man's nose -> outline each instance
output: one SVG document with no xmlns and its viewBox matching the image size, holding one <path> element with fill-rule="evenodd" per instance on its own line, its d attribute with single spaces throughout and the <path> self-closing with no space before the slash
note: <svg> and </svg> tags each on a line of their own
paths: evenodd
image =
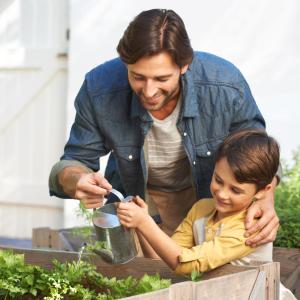
<svg viewBox="0 0 300 300">
<path fill-rule="evenodd" d="M 154 96 L 155 96 L 155 95 L 157 91 L 157 87 L 156 87 L 154 82 L 150 80 L 148 81 L 146 81 L 144 86 L 143 89 L 143 93 L 145 97 L 150 98 Z"/>
</svg>

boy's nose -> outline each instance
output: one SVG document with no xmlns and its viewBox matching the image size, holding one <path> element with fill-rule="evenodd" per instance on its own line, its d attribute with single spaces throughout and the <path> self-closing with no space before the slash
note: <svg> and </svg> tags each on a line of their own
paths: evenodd
<svg viewBox="0 0 300 300">
<path fill-rule="evenodd" d="M 220 189 L 217 194 L 218 198 L 225 200 L 227 200 L 229 198 L 228 193 L 225 189 Z"/>
</svg>

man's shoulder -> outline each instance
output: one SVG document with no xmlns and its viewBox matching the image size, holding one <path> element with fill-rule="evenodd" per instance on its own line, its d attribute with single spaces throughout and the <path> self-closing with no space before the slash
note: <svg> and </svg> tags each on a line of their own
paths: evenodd
<svg viewBox="0 0 300 300">
<path fill-rule="evenodd" d="M 241 80 L 241 74 L 238 68 L 234 64 L 227 60 L 216 55 L 204 52 L 195 51 L 193 61 L 190 68 L 194 75 L 194 79 L 197 81 L 198 80 L 205 82 L 230 84 L 238 82 Z"/>
<path fill-rule="evenodd" d="M 129 87 L 126 65 L 122 62 L 120 58 L 115 58 L 97 66 L 91 70 L 86 74 L 85 79 L 87 83 L 87 87 L 90 93 L 95 94 L 103 94 L 113 92 L 124 89 L 128 89 Z"/>
</svg>

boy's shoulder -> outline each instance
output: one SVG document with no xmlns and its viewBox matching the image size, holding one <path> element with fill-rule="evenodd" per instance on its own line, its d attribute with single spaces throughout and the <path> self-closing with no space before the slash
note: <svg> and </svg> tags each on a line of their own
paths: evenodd
<svg viewBox="0 0 300 300">
<path fill-rule="evenodd" d="M 214 201 L 212 198 L 205 198 L 199 200 L 194 204 L 189 213 L 190 217 L 195 220 L 206 216 L 210 214 L 214 211 L 215 208 Z"/>
</svg>

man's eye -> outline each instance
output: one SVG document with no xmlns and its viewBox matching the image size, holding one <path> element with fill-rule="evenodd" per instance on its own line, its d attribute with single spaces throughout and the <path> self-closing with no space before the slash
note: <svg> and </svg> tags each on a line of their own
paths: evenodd
<svg viewBox="0 0 300 300">
<path fill-rule="evenodd" d="M 157 81 L 161 82 L 165 82 L 169 79 L 157 79 Z"/>
</svg>

